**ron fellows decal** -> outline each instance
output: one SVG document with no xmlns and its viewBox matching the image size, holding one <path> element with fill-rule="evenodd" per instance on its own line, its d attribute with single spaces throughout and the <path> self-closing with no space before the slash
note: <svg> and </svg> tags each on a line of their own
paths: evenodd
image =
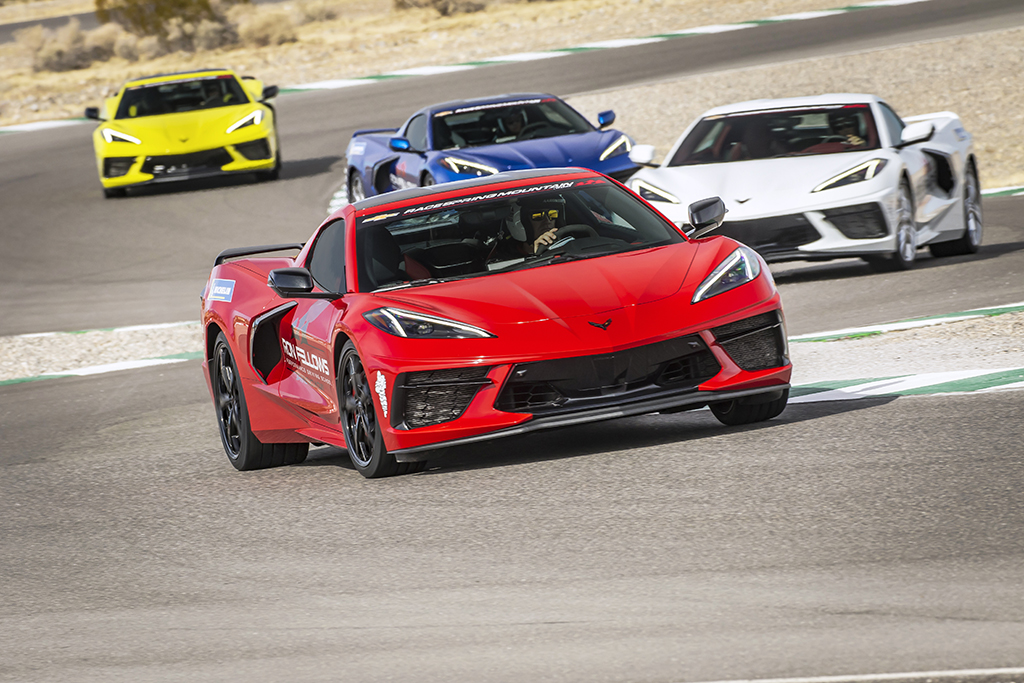
<svg viewBox="0 0 1024 683">
<path fill-rule="evenodd" d="M 330 365 L 327 359 L 303 348 L 290 341 L 282 339 L 282 347 L 287 357 L 288 364 L 291 368 L 322 382 L 326 384 L 330 384 Z"/>
</svg>

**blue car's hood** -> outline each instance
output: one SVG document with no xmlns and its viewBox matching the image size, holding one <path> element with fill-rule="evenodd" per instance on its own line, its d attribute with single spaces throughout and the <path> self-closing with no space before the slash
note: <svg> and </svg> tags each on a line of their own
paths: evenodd
<svg viewBox="0 0 1024 683">
<path fill-rule="evenodd" d="M 438 151 L 437 155 L 456 157 L 485 164 L 496 168 L 500 171 L 567 166 L 590 166 L 597 163 L 602 152 L 623 134 L 618 130 L 591 132 L 457 149 Z"/>
</svg>

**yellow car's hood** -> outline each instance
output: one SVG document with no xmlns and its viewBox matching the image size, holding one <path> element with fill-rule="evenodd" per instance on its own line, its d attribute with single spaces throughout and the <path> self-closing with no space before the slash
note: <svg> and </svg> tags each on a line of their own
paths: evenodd
<svg viewBox="0 0 1024 683">
<path fill-rule="evenodd" d="M 178 154 L 217 147 L 252 138 L 243 134 L 244 128 L 230 134 L 225 133 L 229 127 L 261 107 L 255 104 L 248 103 L 243 105 L 219 107 L 214 109 L 201 110 L 128 119 L 117 119 L 109 123 L 111 128 L 125 132 L 139 139 L 148 153 Z"/>
</svg>

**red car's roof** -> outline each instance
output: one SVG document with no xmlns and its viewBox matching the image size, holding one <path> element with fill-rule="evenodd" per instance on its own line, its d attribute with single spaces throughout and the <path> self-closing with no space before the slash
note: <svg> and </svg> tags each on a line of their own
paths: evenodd
<svg viewBox="0 0 1024 683">
<path fill-rule="evenodd" d="M 505 172 L 490 176 L 430 186 L 390 192 L 363 200 L 354 205 L 357 216 L 407 207 L 429 201 L 441 201 L 481 193 L 486 187 L 486 191 L 499 191 L 512 188 L 535 185 L 566 179 L 593 178 L 605 178 L 600 174 L 583 168 L 547 168 Z"/>
</svg>

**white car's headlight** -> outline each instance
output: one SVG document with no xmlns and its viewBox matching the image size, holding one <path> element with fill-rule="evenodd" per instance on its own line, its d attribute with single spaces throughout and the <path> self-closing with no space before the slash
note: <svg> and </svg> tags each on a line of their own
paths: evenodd
<svg viewBox="0 0 1024 683">
<path fill-rule="evenodd" d="M 632 142 L 629 137 L 623 134 L 614 142 L 605 149 L 599 157 L 599 161 L 603 161 L 612 156 L 619 154 L 628 153 L 632 148 Z"/>
<path fill-rule="evenodd" d="M 822 183 L 813 189 L 812 192 L 818 192 L 868 180 L 876 176 L 885 166 L 887 162 L 885 159 L 877 158 L 863 163 Z"/>
<path fill-rule="evenodd" d="M 229 134 L 239 129 L 252 125 L 257 125 L 261 123 L 264 113 L 262 109 L 257 109 L 234 123 L 226 129 L 226 133 Z"/>
<path fill-rule="evenodd" d="M 644 199 L 648 201 L 652 201 L 667 202 L 679 205 L 680 201 L 676 196 L 649 183 L 640 179 L 636 179 L 630 182 L 634 190 Z"/>
<path fill-rule="evenodd" d="M 120 142 L 127 142 L 139 145 L 141 145 L 141 140 L 129 134 L 109 128 L 101 128 L 101 134 L 107 143 Z"/>
<path fill-rule="evenodd" d="M 745 246 L 740 246 L 722 261 L 700 285 L 696 290 L 691 303 L 696 303 L 725 292 L 752 281 L 757 278 L 761 271 L 761 261 L 758 255 L 751 249 Z"/>
<path fill-rule="evenodd" d="M 470 175 L 480 176 L 497 174 L 499 172 L 496 168 L 480 163 L 462 159 L 455 157 L 445 157 L 442 161 L 442 163 L 456 173 Z"/>
<path fill-rule="evenodd" d="M 391 307 L 383 307 L 363 314 L 366 320 L 383 331 L 398 337 L 428 339 L 490 338 L 497 336 L 478 327 L 452 320 Z"/>
</svg>

